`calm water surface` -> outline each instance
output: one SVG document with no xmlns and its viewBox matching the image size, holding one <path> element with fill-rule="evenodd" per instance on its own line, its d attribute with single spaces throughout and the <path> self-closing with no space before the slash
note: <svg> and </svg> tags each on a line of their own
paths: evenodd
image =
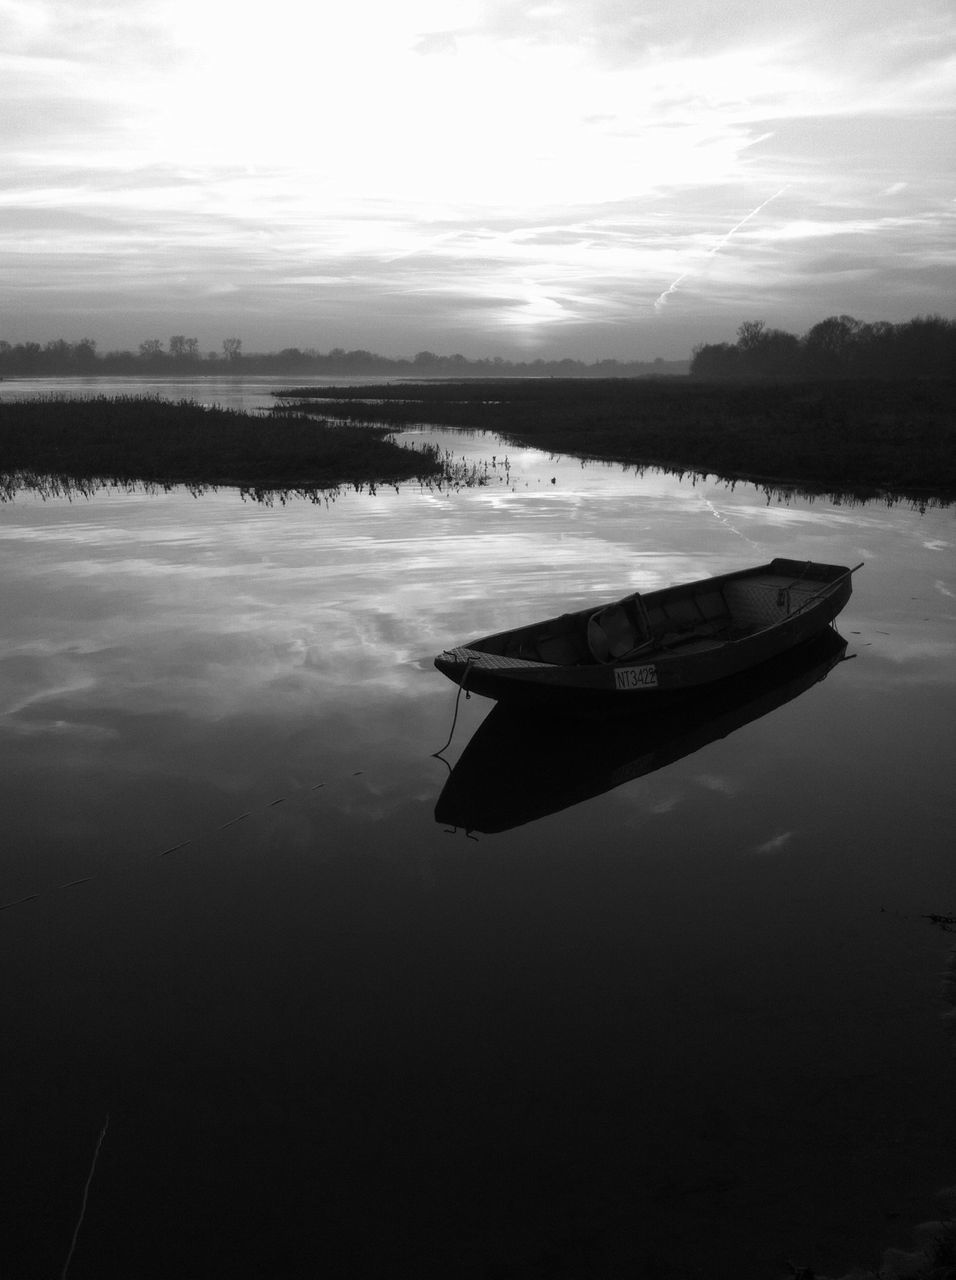
<svg viewBox="0 0 956 1280">
<path fill-rule="evenodd" d="M 229 491 L 204 496 L 109 493 L 73 502 L 23 497 L 0 508 L 0 793 L 5 821 L 0 887 L 3 1013 L 0 1273 L 27 1280 L 61 1274 L 92 1171 L 69 1277 L 559 1276 L 786 1277 L 789 1259 L 834 1276 L 911 1242 L 913 1225 L 938 1213 L 933 1193 L 956 1182 L 953 938 L 923 917 L 956 912 L 952 838 L 956 584 L 953 511 L 772 501 L 760 492 L 560 460 L 485 438 L 422 433 L 489 465 L 489 485 L 457 493 L 404 489 L 262 508 Z M 663 768 L 499 834 L 477 836 L 434 819 L 449 766 L 432 756 L 451 731 L 456 692 L 430 665 L 444 644 L 603 597 L 761 562 L 777 554 L 864 565 L 839 625 L 853 657 L 796 700 Z M 462 698 L 447 761 L 454 765 L 492 704 Z M 593 735 L 582 740 L 582 770 L 602 749 Z"/>
<path fill-rule="evenodd" d="M 155 396 L 176 401 L 183 399 L 249 412 L 258 412 L 275 404 L 275 391 L 292 387 L 334 385 L 368 385 L 400 381 L 380 376 L 361 377 L 273 376 L 257 378 L 220 376 L 202 377 L 103 377 L 69 378 L 64 377 L 0 379 L 0 401 L 49 396 L 66 397 L 117 396 Z"/>
</svg>

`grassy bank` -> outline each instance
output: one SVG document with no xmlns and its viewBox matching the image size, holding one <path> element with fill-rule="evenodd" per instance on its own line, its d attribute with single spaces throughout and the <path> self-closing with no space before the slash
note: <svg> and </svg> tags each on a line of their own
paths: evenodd
<svg viewBox="0 0 956 1280">
<path fill-rule="evenodd" d="M 956 381 L 709 384 L 689 379 L 633 380 L 539 380 L 398 384 L 373 387 L 308 388 L 280 393 L 319 408 L 324 415 L 355 422 L 385 422 L 398 426 L 422 422 L 495 431 L 511 441 L 578 456 L 799 487 L 810 491 L 841 492 L 864 498 L 879 493 L 956 501 Z"/>
<path fill-rule="evenodd" d="M 261 416 L 150 397 L 102 397 L 74 400 L 53 398 L 0 402 L 0 490 L 8 495 L 23 487 L 49 488 L 49 479 L 82 486 L 139 482 L 156 485 L 233 486 L 249 491 L 316 490 L 441 477 L 445 469 L 437 451 L 411 451 L 386 439 L 387 430 L 318 422 L 312 418 L 290 413 Z"/>
</svg>

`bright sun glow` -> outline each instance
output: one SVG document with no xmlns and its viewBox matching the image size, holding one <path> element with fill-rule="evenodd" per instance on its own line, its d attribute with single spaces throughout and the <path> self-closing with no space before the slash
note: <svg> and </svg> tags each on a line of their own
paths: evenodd
<svg viewBox="0 0 956 1280">
<path fill-rule="evenodd" d="M 26 325 L 51 302 L 82 325 L 89 297 L 140 296 L 149 314 L 218 297 L 274 317 L 294 342 L 304 303 L 329 330 L 377 318 L 379 341 L 433 343 L 446 331 L 461 331 L 487 349 L 500 331 L 529 342 L 572 330 L 576 340 L 629 352 L 642 333 L 661 353 L 732 333 L 744 310 L 788 327 L 825 312 L 885 310 L 887 297 L 912 313 L 945 309 L 952 255 L 947 49 L 956 45 L 956 19 L 943 0 L 917 0 L 903 12 L 886 0 L 849 0 L 837 15 L 825 0 L 794 7 L 771 0 L 735 28 L 697 0 L 650 0 L 638 10 L 606 0 L 408 0 L 358 0 L 335 8 L 285 0 L 76 0 L 0 0 L 4 47 L 0 54 L 0 215 L 0 273 L 11 298 L 4 311 Z M 907 289 L 879 287 L 888 261 L 910 272 Z M 176 299 L 168 293 L 171 255 L 178 266 Z"/>
<path fill-rule="evenodd" d="M 198 14 L 184 6 L 174 27 L 181 57 L 151 123 L 147 144 L 156 159 L 266 167 L 292 166 L 310 182 L 315 199 L 388 197 L 425 204 L 525 207 L 617 200 L 665 185 L 720 181 L 732 176 L 749 140 L 745 130 L 728 130 L 717 115 L 710 124 L 675 110 L 673 120 L 659 121 L 653 109 L 662 87 L 680 77 L 663 65 L 648 81 L 590 64 L 576 49 L 503 45 L 464 30 L 444 52 L 418 53 L 434 22 L 454 15 L 431 6 L 359 5 L 332 16 L 281 2 L 271 7 L 268 27 L 259 8 L 208 5 Z M 718 68 L 717 83 L 707 83 L 701 67 L 692 69 L 697 94 L 711 103 L 728 96 L 727 77 L 739 95 L 740 67 Z"/>
</svg>

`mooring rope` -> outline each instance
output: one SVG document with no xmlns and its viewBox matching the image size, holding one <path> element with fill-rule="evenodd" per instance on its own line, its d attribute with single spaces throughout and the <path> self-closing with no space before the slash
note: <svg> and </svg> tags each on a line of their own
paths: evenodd
<svg viewBox="0 0 956 1280">
<path fill-rule="evenodd" d="M 466 693 L 466 700 L 470 699 L 471 695 L 466 686 L 467 677 L 475 659 L 467 658 L 464 669 L 458 686 L 451 729 L 447 741 L 438 751 L 431 753 L 433 758 L 442 759 L 442 754 L 452 742 L 458 717 L 460 700 L 462 691 Z M 451 768 L 448 762 L 443 760 L 447 767 Z"/>
</svg>

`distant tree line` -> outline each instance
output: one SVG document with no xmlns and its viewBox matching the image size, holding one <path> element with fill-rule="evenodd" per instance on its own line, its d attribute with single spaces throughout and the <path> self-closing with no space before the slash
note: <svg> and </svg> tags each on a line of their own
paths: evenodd
<svg viewBox="0 0 956 1280">
<path fill-rule="evenodd" d="M 140 343 L 137 351 L 110 351 L 100 354 L 94 340 L 85 338 L 73 343 L 60 339 L 46 343 L 26 342 L 13 345 L 0 339 L 0 377 L 215 375 L 219 374 L 360 376 L 377 375 L 460 378 L 465 377 L 553 376 L 562 377 L 621 377 L 681 375 L 688 373 L 688 361 L 620 361 L 609 359 L 588 363 L 569 358 L 553 361 L 538 359 L 521 363 L 499 357 L 470 359 L 460 354 L 445 356 L 422 350 L 410 359 L 386 357 L 364 349 L 348 350 L 336 347 L 324 354 L 312 348 L 289 347 L 273 353 L 244 354 L 240 337 L 225 338 L 221 351 L 202 352 L 197 338 L 174 334 L 165 346 L 161 339 L 151 338 Z"/>
<path fill-rule="evenodd" d="M 886 322 L 863 323 L 847 315 L 831 316 L 815 325 L 801 337 L 776 328 L 768 328 L 764 321 L 745 321 L 737 331 L 737 342 L 695 346 L 690 369 L 692 376 L 703 379 L 797 378 L 807 379 L 953 377 L 956 370 L 956 321 L 936 316 L 918 317 L 897 325 Z"/>
</svg>

